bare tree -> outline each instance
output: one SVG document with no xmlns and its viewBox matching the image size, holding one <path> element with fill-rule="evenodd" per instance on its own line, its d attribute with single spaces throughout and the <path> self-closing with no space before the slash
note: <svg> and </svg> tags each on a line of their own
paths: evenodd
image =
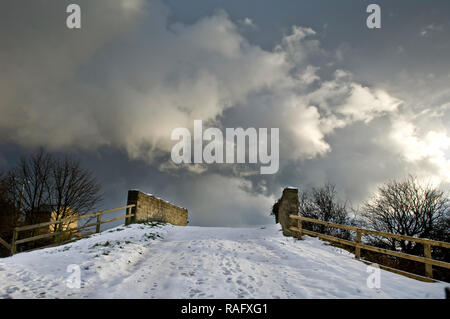
<svg viewBox="0 0 450 319">
<path fill-rule="evenodd" d="M 50 200 L 50 193 L 49 191 L 51 186 L 50 175 L 53 163 L 52 156 L 41 149 L 34 153 L 29 158 L 22 157 L 16 167 L 8 173 L 8 182 L 10 186 L 11 196 L 18 199 L 18 211 L 25 223 L 32 224 L 38 222 L 38 214 L 44 210 L 44 207 L 48 205 Z"/>
<path fill-rule="evenodd" d="M 102 197 L 100 193 L 100 186 L 90 171 L 82 168 L 80 162 L 66 157 L 62 159 L 54 159 L 50 175 L 51 177 L 51 186 L 49 189 L 49 193 L 51 206 L 57 220 L 63 219 L 71 216 L 75 213 L 81 215 L 86 213 L 93 209 L 98 204 Z M 59 224 L 59 228 L 65 225 Z M 60 230 L 55 227 L 55 231 Z"/>
<path fill-rule="evenodd" d="M 403 181 L 393 181 L 386 183 L 379 188 L 377 194 L 364 204 L 363 209 L 363 215 L 367 220 L 370 227 L 376 230 L 398 234 L 422 238 L 439 239 L 440 234 L 444 229 L 444 236 L 446 231 L 444 226 L 448 221 L 449 206 L 450 202 L 448 197 L 439 189 L 429 186 L 424 186 L 420 185 L 416 178 L 411 176 Z M 389 238 L 385 239 L 378 239 L 371 239 L 377 241 L 379 245 L 384 245 L 394 249 L 400 248 L 404 253 L 418 253 L 422 250 L 413 242 Z"/>
<path fill-rule="evenodd" d="M 19 162 L 17 166 L 8 173 L 6 179 L 9 186 L 9 196 L 17 201 L 17 209 L 23 224 L 33 224 L 40 221 L 40 214 L 44 212 L 49 212 L 56 221 L 70 216 L 73 214 L 82 215 L 88 212 L 92 209 L 101 201 L 100 186 L 89 170 L 83 169 L 80 162 L 68 157 L 60 158 L 41 149 L 27 158 L 22 158 Z M 61 224 L 53 227 L 53 231 L 58 231 L 65 226 Z"/>
<path fill-rule="evenodd" d="M 4 173 L 0 173 L 0 236 L 4 241 L 10 242 L 12 237 L 12 230 L 18 222 L 19 218 L 16 205 L 17 204 L 16 199 L 10 196 L 8 181 Z M 9 252 L 0 249 L 0 256 L 5 256 L 9 255 Z"/>
<path fill-rule="evenodd" d="M 320 220 L 340 224 L 347 224 L 349 221 L 346 204 L 338 201 L 337 192 L 334 184 L 327 183 L 323 186 L 318 188 L 313 188 L 311 192 L 302 192 L 299 196 L 299 213 L 301 216 Z M 307 223 L 305 228 L 309 228 L 314 231 L 344 238 L 349 238 L 350 234 L 349 232 L 344 230 L 328 227 L 324 225 L 312 224 L 310 225 Z"/>
</svg>

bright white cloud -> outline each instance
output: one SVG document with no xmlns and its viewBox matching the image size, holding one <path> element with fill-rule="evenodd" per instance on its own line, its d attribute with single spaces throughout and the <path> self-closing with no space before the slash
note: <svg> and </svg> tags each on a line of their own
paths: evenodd
<svg viewBox="0 0 450 319">
<path fill-rule="evenodd" d="M 410 163 L 416 164 L 415 172 L 422 177 L 428 177 L 437 183 L 450 183 L 450 160 L 448 157 L 450 149 L 450 138 L 449 134 L 446 130 L 438 131 L 428 129 L 422 130 L 413 123 L 405 118 L 399 118 L 393 121 L 391 132 L 389 136 L 398 152 L 400 156 Z M 428 162 L 428 166 L 423 164 Z"/>
</svg>

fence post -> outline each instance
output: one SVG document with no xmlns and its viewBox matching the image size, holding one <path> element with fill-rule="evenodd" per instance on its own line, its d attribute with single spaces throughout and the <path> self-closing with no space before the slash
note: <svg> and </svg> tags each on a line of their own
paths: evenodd
<svg viewBox="0 0 450 319">
<path fill-rule="evenodd" d="M 298 230 L 299 228 L 297 239 L 300 240 L 302 239 L 302 222 L 299 218 L 297 221 Z"/>
<path fill-rule="evenodd" d="M 100 231 L 101 221 L 101 217 L 102 215 L 100 214 L 98 215 L 97 216 L 97 222 L 96 229 L 96 233 L 99 233 Z"/>
<path fill-rule="evenodd" d="M 14 230 L 12 239 L 11 248 L 11 255 L 14 255 L 16 253 L 17 247 L 16 243 L 18 236 L 18 232 L 15 228 Z"/>
<path fill-rule="evenodd" d="M 431 253 L 431 245 L 426 243 L 425 245 L 424 243 L 424 255 L 425 257 L 430 259 L 432 258 Z M 426 263 L 425 266 L 425 273 L 426 277 L 433 278 L 433 274 L 432 265 Z"/>
<path fill-rule="evenodd" d="M 131 212 L 131 207 L 128 207 L 126 210 L 126 215 L 127 217 L 125 219 L 125 225 L 127 225 L 131 224 L 131 216 L 130 218 Z"/>
<path fill-rule="evenodd" d="M 360 259 L 361 255 L 361 249 L 360 247 L 356 247 L 355 250 L 355 255 L 356 259 Z M 356 238 L 356 242 L 357 244 L 361 244 L 361 231 L 359 230 L 357 230 Z"/>
<path fill-rule="evenodd" d="M 62 220 L 61 218 L 58 224 L 55 224 L 55 227 L 58 227 L 55 230 L 56 235 L 54 237 L 54 242 L 57 244 L 61 242 L 62 240 L 62 235 L 63 225 Z"/>
</svg>

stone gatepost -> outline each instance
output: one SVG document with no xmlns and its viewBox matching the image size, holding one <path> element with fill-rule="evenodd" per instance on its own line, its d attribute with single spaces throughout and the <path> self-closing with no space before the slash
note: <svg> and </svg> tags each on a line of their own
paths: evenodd
<svg viewBox="0 0 450 319">
<path fill-rule="evenodd" d="M 289 218 L 289 215 L 298 215 L 299 206 L 298 189 L 296 188 L 284 188 L 282 196 L 279 206 L 278 213 L 278 220 L 282 227 L 283 235 L 288 236 L 295 236 L 294 232 L 290 231 L 289 227 L 293 226 L 296 227 L 297 223 L 296 221 Z"/>
</svg>

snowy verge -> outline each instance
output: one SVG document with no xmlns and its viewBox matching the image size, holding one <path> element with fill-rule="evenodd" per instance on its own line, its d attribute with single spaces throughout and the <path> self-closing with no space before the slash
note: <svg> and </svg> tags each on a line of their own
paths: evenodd
<svg viewBox="0 0 450 319">
<path fill-rule="evenodd" d="M 282 236 L 279 224 L 253 228 L 186 227 L 148 223 L 117 227 L 75 242 L 61 246 L 19 254 L 0 260 L 0 298 L 444 298 L 445 283 L 425 283 L 380 269 L 380 289 L 371 288 L 366 284 L 370 273 L 367 265 L 355 259 L 353 255 L 344 250 L 336 248 L 316 238 L 306 236 L 302 241 Z M 81 281 L 79 288 L 73 286 L 78 274 Z"/>
</svg>

